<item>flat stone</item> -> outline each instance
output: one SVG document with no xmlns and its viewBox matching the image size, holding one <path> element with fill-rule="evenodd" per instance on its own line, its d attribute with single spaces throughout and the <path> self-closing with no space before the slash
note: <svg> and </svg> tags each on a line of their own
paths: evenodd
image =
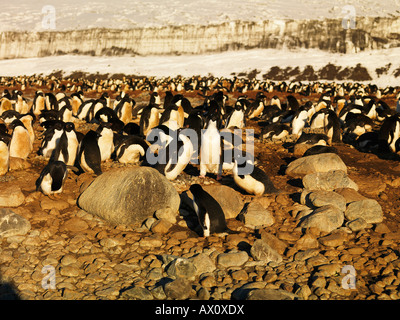
<svg viewBox="0 0 400 320">
<path fill-rule="evenodd" d="M 275 289 L 266 288 L 262 289 L 258 289 L 250 290 L 246 298 L 246 300 L 297 300 L 298 296 L 285 290 L 281 289 Z"/>
<path fill-rule="evenodd" d="M 267 243 L 271 248 L 275 250 L 280 254 L 283 255 L 286 250 L 288 246 L 285 242 L 274 235 L 265 231 L 266 230 L 262 230 L 260 234 L 261 234 L 261 239 Z"/>
<path fill-rule="evenodd" d="M 135 287 L 128 289 L 122 292 L 121 296 L 126 299 L 139 300 L 153 300 L 154 298 L 152 294 L 148 289 L 141 287 L 135 286 Z"/>
<path fill-rule="evenodd" d="M 223 267 L 238 267 L 243 265 L 247 262 L 249 258 L 248 254 L 244 251 L 234 252 L 236 251 L 232 251 L 227 253 L 222 253 L 217 256 L 217 264 Z"/>
<path fill-rule="evenodd" d="M 42 210 L 49 210 L 56 209 L 61 211 L 62 210 L 69 208 L 70 204 L 67 202 L 63 200 L 53 200 L 47 197 L 45 197 L 40 203 Z"/>
<path fill-rule="evenodd" d="M 20 188 L 12 185 L 10 187 L 9 185 L 4 183 L 5 184 L 1 184 L 0 189 L 0 207 L 17 207 L 23 204 L 25 200 L 25 197 L 22 192 Z"/>
<path fill-rule="evenodd" d="M 313 227 L 323 232 L 329 233 L 338 228 L 341 227 L 344 221 L 344 215 L 342 211 L 335 206 L 329 205 L 318 208 L 312 212 L 313 213 L 305 217 L 303 221 L 300 223 L 300 227 L 305 228 L 309 228 Z"/>
<path fill-rule="evenodd" d="M 308 174 L 304 176 L 302 180 L 304 187 L 309 190 L 319 190 L 332 191 L 339 188 L 350 188 L 354 189 L 358 192 L 358 188 L 357 184 L 348 177 L 346 172 L 341 170 L 333 170 L 326 172 L 320 172 Z"/>
<path fill-rule="evenodd" d="M 308 197 L 311 203 L 314 207 L 321 207 L 327 205 L 332 205 L 338 207 L 343 213 L 346 209 L 346 201 L 344 197 L 339 194 L 335 192 L 331 191 L 317 190 L 319 191 L 313 191 L 309 193 Z"/>
<path fill-rule="evenodd" d="M 333 233 L 323 237 L 319 238 L 318 241 L 325 246 L 333 247 L 337 247 L 341 245 L 346 242 L 348 238 L 346 233 L 342 232 L 335 232 Z"/>
<path fill-rule="evenodd" d="M 166 270 L 167 273 L 170 277 L 181 278 L 189 279 L 194 280 L 196 273 L 196 269 L 193 263 L 193 262 L 186 258 L 182 258 L 180 257 L 171 262 Z"/>
<path fill-rule="evenodd" d="M 344 197 L 346 204 L 348 204 L 355 201 L 358 201 L 367 199 L 366 197 L 362 196 L 359 192 L 352 188 L 338 188 L 340 189 L 335 189 L 334 191 Z"/>
<path fill-rule="evenodd" d="M 337 154 L 333 153 L 324 153 L 300 158 L 293 161 L 289 164 L 286 170 L 286 175 L 293 177 L 300 177 L 308 174 L 320 172 L 327 172 L 333 170 L 339 170 L 347 172 L 347 168 L 343 161 Z"/>
<path fill-rule="evenodd" d="M 172 281 L 165 284 L 164 287 L 164 291 L 167 297 L 174 300 L 184 300 L 189 298 L 191 294 L 192 289 L 192 285 L 190 281 L 186 279 L 180 278 L 177 279 Z"/>
<path fill-rule="evenodd" d="M 199 275 L 203 273 L 208 273 L 213 272 L 216 268 L 216 266 L 214 262 L 208 255 L 203 253 L 200 253 L 188 259 L 194 264 L 196 271 L 196 275 Z"/>
<path fill-rule="evenodd" d="M 82 219 L 78 217 L 72 217 L 72 218 L 63 223 L 60 228 L 61 231 L 80 232 L 88 229 L 89 227 L 89 225 Z"/>
<path fill-rule="evenodd" d="M 272 225 L 275 223 L 275 219 L 271 212 L 266 209 L 258 202 L 250 202 L 240 214 L 239 213 L 238 219 L 244 223 L 246 227 L 254 229 L 258 229 L 267 227 Z"/>
<path fill-rule="evenodd" d="M 30 229 L 31 229 L 31 225 L 29 221 L 23 217 L 15 213 L 10 209 L 0 208 L 0 237 L 7 237 L 27 234 Z"/>
<path fill-rule="evenodd" d="M 368 227 L 370 225 L 362 218 L 357 218 L 353 220 L 346 223 L 346 226 L 352 230 L 354 232 L 359 231 Z"/>
<path fill-rule="evenodd" d="M 259 239 L 257 240 L 256 240 L 251 248 L 250 252 L 252 256 L 255 260 L 260 260 L 268 262 L 272 261 L 278 263 L 282 262 L 283 258 L 282 257 L 277 251 L 270 247 L 268 243 L 265 240 Z"/>
</svg>

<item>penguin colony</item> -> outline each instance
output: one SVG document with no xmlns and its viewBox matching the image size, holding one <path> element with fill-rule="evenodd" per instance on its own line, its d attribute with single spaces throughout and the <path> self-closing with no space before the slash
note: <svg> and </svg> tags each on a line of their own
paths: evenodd
<svg viewBox="0 0 400 320">
<path fill-rule="evenodd" d="M 0 99 L 0 175 L 8 173 L 10 157 L 25 159 L 32 153 L 34 140 L 39 138 L 40 146 L 38 152 L 47 162 L 36 182 L 36 189 L 47 195 L 61 193 L 70 169 L 77 174 L 88 172 L 98 175 L 102 174 L 102 164 L 107 161 L 114 161 L 129 165 L 152 166 L 170 180 L 176 179 L 190 163 L 199 164 L 199 176 L 203 178 L 207 175 L 220 180 L 224 171 L 231 174 L 236 185 L 247 193 L 255 195 L 279 193 L 268 176 L 244 148 L 246 137 L 241 136 L 239 140 L 225 139 L 230 134 L 232 138 L 236 133 L 235 129 L 244 129 L 250 121 L 256 122 L 261 129 L 258 139 L 263 140 L 283 141 L 288 135 L 297 143 L 305 143 L 313 145 L 304 156 L 325 152 L 335 152 L 334 144 L 348 143 L 360 151 L 395 155 L 400 149 L 400 113 L 383 101 L 385 96 L 394 95 L 399 105 L 400 93 L 398 88 L 389 87 L 381 89 L 374 85 L 365 85 L 357 83 L 320 83 L 282 82 L 217 78 L 145 78 L 94 80 L 60 80 L 54 77 L 21 77 L 17 78 L 0 78 L 0 85 L 21 90 L 4 90 Z M 215 232 L 230 232 L 221 214 L 221 207 L 198 185 L 193 185 L 190 189 L 193 194 L 193 205 L 205 235 Z M 132 94 L 135 90 L 148 91 L 148 104 L 138 106 Z M 193 105 L 184 93 L 194 92 L 204 102 Z M 75 126 L 85 124 L 97 124 L 97 130 L 78 131 Z M 36 91 L 32 100 L 24 98 L 24 91 L 28 88 L 45 88 Z M 228 158 L 224 150 L 240 150 Z M 251 92 L 257 92 L 254 99 L 246 95 Z M 243 173 L 243 166 L 251 169 Z M 236 98 L 228 98 L 228 93 Z M 281 93 L 279 98 L 274 92 Z"/>
</svg>

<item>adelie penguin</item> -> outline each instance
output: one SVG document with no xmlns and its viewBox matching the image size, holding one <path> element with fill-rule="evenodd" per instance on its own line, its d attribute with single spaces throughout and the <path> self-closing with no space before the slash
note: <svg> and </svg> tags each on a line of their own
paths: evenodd
<svg viewBox="0 0 400 320">
<path fill-rule="evenodd" d="M 97 175 L 102 174 L 101 165 L 101 156 L 100 149 L 98 143 L 99 133 L 95 132 L 97 131 L 90 130 L 84 137 L 80 143 L 79 148 L 77 161 L 81 169 L 85 172 L 93 173 Z"/>
<path fill-rule="evenodd" d="M 27 158 L 33 149 L 33 145 L 28 131 L 20 120 L 15 120 L 10 124 L 9 129 L 13 130 L 10 143 L 9 148 L 10 157 L 14 157 L 23 159 L 27 159 Z"/>
<path fill-rule="evenodd" d="M 128 164 L 128 163 L 133 164 L 139 165 L 144 158 L 148 149 L 148 145 L 144 139 L 138 136 L 130 135 L 132 136 L 122 136 L 122 140 L 115 145 L 115 150 L 112 156 L 115 160 L 121 163 Z"/>
<path fill-rule="evenodd" d="M 253 159 L 247 156 L 238 156 L 234 161 L 234 166 L 232 171 L 234 180 L 237 186 L 238 186 L 249 194 L 253 194 L 257 196 L 260 196 L 264 194 L 276 194 L 281 193 L 274 185 L 266 173 L 255 165 Z"/>
<path fill-rule="evenodd" d="M 199 221 L 199 223 L 203 231 L 203 236 L 206 237 L 210 236 L 211 234 L 226 233 L 237 233 L 229 229 L 226 222 L 225 215 L 219 203 L 208 193 L 198 184 L 194 184 L 190 187 L 190 191 L 193 196 L 193 206 Z"/>
<path fill-rule="evenodd" d="M 62 161 L 50 161 L 43 169 L 39 177 L 36 181 L 36 191 L 40 191 L 45 195 L 51 195 L 61 193 L 63 190 L 64 183 L 67 177 L 68 172 L 67 169 L 67 165 Z"/>
<path fill-rule="evenodd" d="M 0 176 L 4 175 L 8 172 L 9 168 L 9 145 L 11 138 L 10 134 L 9 136 L 5 130 L 3 133 L 1 129 L 0 132 Z"/>
</svg>

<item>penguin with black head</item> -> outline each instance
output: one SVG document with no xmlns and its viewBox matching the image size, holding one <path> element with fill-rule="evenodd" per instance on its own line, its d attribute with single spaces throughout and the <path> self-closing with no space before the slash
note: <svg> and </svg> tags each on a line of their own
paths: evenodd
<svg viewBox="0 0 400 320">
<path fill-rule="evenodd" d="M 219 203 L 207 192 L 198 184 L 194 184 L 190 186 L 190 191 L 193 196 L 193 206 L 199 221 L 199 223 L 203 231 L 203 236 L 207 237 L 213 234 L 228 233 L 236 233 L 236 232 L 228 228 L 225 217 L 225 215 Z"/>
<path fill-rule="evenodd" d="M 80 143 L 79 148 L 77 159 L 80 168 L 85 172 L 93 173 L 96 175 L 102 174 L 101 165 L 101 154 L 99 146 L 98 141 L 100 134 L 95 131 L 90 130 L 84 137 Z"/>
<path fill-rule="evenodd" d="M 253 157 L 251 157 L 247 152 L 245 155 L 239 154 L 235 157 L 233 170 L 232 170 L 234 181 L 236 185 L 248 193 L 258 196 L 265 194 L 277 194 L 281 192 L 276 188 L 271 180 L 267 174 L 260 168 L 255 165 Z"/>
<path fill-rule="evenodd" d="M 50 160 L 47 165 L 43 169 L 39 177 L 36 181 L 36 191 L 40 191 L 45 195 L 51 195 L 60 193 L 63 191 L 63 187 L 68 174 L 67 165 L 62 161 L 58 161 Z"/>
</svg>

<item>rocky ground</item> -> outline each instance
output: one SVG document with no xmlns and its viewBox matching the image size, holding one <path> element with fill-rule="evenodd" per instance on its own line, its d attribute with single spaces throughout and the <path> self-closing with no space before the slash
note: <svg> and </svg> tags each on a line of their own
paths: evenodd
<svg viewBox="0 0 400 320">
<path fill-rule="evenodd" d="M 218 300 L 245 299 L 277 299 L 342 300 L 399 299 L 400 274 L 399 269 L 399 209 L 400 163 L 396 160 L 380 159 L 377 155 L 361 153 L 347 145 L 336 145 L 340 157 L 346 165 L 348 177 L 358 185 L 358 197 L 376 200 L 382 208 L 383 220 L 379 223 L 367 223 L 360 228 L 346 226 L 346 222 L 331 232 L 322 232 L 315 228 L 300 229 L 298 213 L 305 208 L 300 196 L 304 190 L 301 179 L 287 175 L 285 169 L 296 157 L 289 141 L 277 143 L 255 139 L 255 153 L 257 161 L 282 193 L 257 197 L 245 194 L 238 189 L 227 172 L 220 183 L 211 176 L 201 181 L 194 165 L 172 182 L 182 197 L 192 183 L 229 186 L 231 210 L 240 212 L 243 205 L 249 203 L 255 212 L 271 215 L 273 223 L 255 230 L 245 219 L 228 219 L 228 226 L 239 234 L 199 237 L 190 223 L 190 208 L 183 200 L 179 216 L 151 217 L 142 225 L 114 226 L 80 209 L 76 202 L 83 184 L 92 178 L 86 174 L 78 176 L 71 172 L 61 196 L 47 197 L 35 191 L 35 182 L 46 162 L 36 154 L 40 141 L 36 141 L 34 151 L 25 163 L 13 163 L 13 170 L 1 178 L 2 207 L 6 207 L 30 222 L 30 230 L 24 235 L 7 236 L 0 238 L 0 299 L 61 300 L 191 299 Z M 342 285 L 343 277 L 351 277 L 342 273 L 344 265 L 354 267 L 356 280 L 354 290 Z M 147 101 L 149 92 L 130 92 L 138 103 Z M 103 164 L 103 172 L 122 165 L 108 161 Z M 185 94 L 195 104 L 203 99 L 194 92 Z M 258 133 L 260 129 L 254 121 L 247 125 Z M 388 96 L 385 100 L 394 107 L 394 96 Z M 78 130 L 88 130 L 89 124 L 77 125 Z M 55 273 L 54 287 L 49 279 L 52 269 Z M 297 95 L 299 99 L 318 99 L 318 95 L 304 97 Z M 240 94 L 229 94 L 230 103 Z M 283 97 L 286 93 L 268 93 L 268 97 L 277 94 Z M 265 242 L 273 251 L 265 250 Z"/>
</svg>

